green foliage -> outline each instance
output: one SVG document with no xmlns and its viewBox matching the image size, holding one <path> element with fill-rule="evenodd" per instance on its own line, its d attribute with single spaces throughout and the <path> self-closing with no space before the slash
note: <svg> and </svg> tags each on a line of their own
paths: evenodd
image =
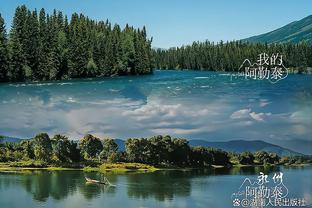
<svg viewBox="0 0 312 208">
<path fill-rule="evenodd" d="M 212 42 L 207 41 L 203 42 L 194 42 L 190 45 L 179 47 L 174 47 L 167 50 L 159 49 L 153 51 L 153 56 L 155 59 L 155 67 L 159 69 L 185 69 L 204 70 L 227 71 L 237 71 L 245 59 L 257 60 L 257 55 L 264 52 L 269 54 L 274 53 L 278 53 L 283 55 L 284 66 L 291 68 L 297 68 L 300 70 L 304 70 L 308 66 L 312 67 L 312 59 L 310 58 L 312 54 L 312 45 L 305 42 L 297 43 L 269 44 L 271 45 L 256 43 L 258 44 L 239 41 L 234 41 L 223 43 L 222 41 L 216 44 Z"/>
<path fill-rule="evenodd" d="M 51 141 L 48 135 L 49 134 L 43 133 L 39 133 L 41 134 L 37 134 L 34 138 L 34 153 L 35 157 L 37 160 L 41 160 L 46 162 L 50 160 L 51 158 L 52 150 L 52 146 Z"/>
<path fill-rule="evenodd" d="M 122 160 L 121 157 L 121 153 L 117 152 L 112 152 L 107 158 L 107 162 L 111 163 L 115 163 L 120 161 Z"/>
<path fill-rule="evenodd" d="M 131 169 L 133 165 L 135 169 L 143 169 L 142 164 L 150 165 L 158 167 L 198 167 L 221 166 L 227 166 L 232 164 L 251 165 L 299 165 L 312 162 L 311 156 L 290 156 L 281 158 L 276 154 L 263 151 L 259 151 L 255 153 L 248 152 L 238 153 L 229 153 L 222 150 L 208 147 L 190 147 L 187 140 L 175 138 L 160 135 L 149 138 L 132 138 L 125 141 L 126 148 L 125 152 L 120 152 L 117 145 L 113 139 L 100 139 L 89 134 L 80 139 L 78 147 L 77 141 L 72 141 L 63 135 L 55 135 L 51 140 L 46 133 L 41 133 L 29 140 L 24 140 L 19 143 L 1 143 L 0 150 L 0 162 L 4 162 L 17 167 L 45 167 L 49 166 L 70 167 L 83 167 L 88 166 L 97 167 L 100 163 L 99 159 L 102 159 L 104 163 L 100 169 Z M 135 163 L 134 165 L 128 163 Z"/>
<path fill-rule="evenodd" d="M 158 170 L 156 168 L 150 165 L 138 163 L 104 163 L 99 167 L 100 171 L 104 172 L 108 171 L 121 172 L 133 171 L 137 170 L 150 171 Z"/>
<path fill-rule="evenodd" d="M 122 30 L 118 24 L 112 28 L 110 21 L 95 21 L 90 19 L 82 14 L 73 13 L 70 20 L 59 11 L 54 10 L 52 15 L 46 14 L 45 10 L 41 9 L 38 16 L 37 11 L 31 11 L 24 5 L 16 8 L 12 27 L 10 33 L 9 40 L 7 40 L 3 18 L 0 17 L 0 81 L 52 80 L 85 77 L 137 74 L 148 74 L 152 72 L 151 41 L 147 38 L 145 28 L 141 30 L 127 26 Z"/>
<path fill-rule="evenodd" d="M 71 144 L 67 137 L 62 135 L 61 135 L 58 134 L 54 136 L 52 140 L 52 151 L 53 157 L 55 161 L 66 162 L 70 162 L 71 160 L 70 156 L 71 152 L 70 153 L 71 147 L 70 149 Z"/>
<path fill-rule="evenodd" d="M 169 136 L 163 136 L 159 135 L 149 139 L 145 138 L 138 139 L 134 138 L 128 139 L 125 144 L 126 146 L 126 154 L 128 162 L 135 162 L 155 165 L 174 166 L 186 167 L 189 166 L 198 166 L 221 165 L 229 165 L 229 157 L 225 151 L 210 148 L 200 147 L 196 147 L 192 148 L 188 145 L 188 141 L 184 139 L 179 139 L 175 138 L 173 139 Z"/>
<path fill-rule="evenodd" d="M 34 150 L 33 141 L 26 140 L 28 141 L 22 141 L 20 144 L 23 149 L 24 157 L 25 160 L 34 159 L 35 157 Z"/>
<path fill-rule="evenodd" d="M 210 151 L 213 156 L 213 164 L 216 165 L 226 165 L 230 164 L 230 158 L 227 152 L 224 151 L 219 149 L 210 148 Z"/>
<path fill-rule="evenodd" d="M 254 156 L 255 156 L 255 159 L 258 163 L 266 165 L 267 164 L 275 164 L 279 163 L 280 159 L 280 158 L 277 154 L 273 153 L 268 153 L 263 151 L 260 151 L 256 152 Z"/>
<path fill-rule="evenodd" d="M 108 159 L 113 160 L 114 160 L 119 156 L 116 154 L 118 150 L 118 146 L 115 142 L 114 139 L 108 138 L 107 138 L 102 141 L 103 149 L 100 154 L 101 159 L 108 160 Z"/>
<path fill-rule="evenodd" d="M 79 145 L 80 149 L 83 156 L 83 158 L 88 159 L 97 158 L 102 150 L 103 150 L 103 146 L 101 141 L 99 138 L 92 136 L 94 135 L 86 134 L 81 140 L 80 138 Z"/>
<path fill-rule="evenodd" d="M 4 19 L 1 17 L 1 13 L 0 15 L 0 82 L 3 81 L 8 81 L 9 60 L 8 52 L 8 43 L 7 36 L 4 23 Z"/>
<path fill-rule="evenodd" d="M 194 147 L 191 149 L 191 153 L 190 160 L 192 165 L 195 166 L 205 166 L 212 165 L 213 163 L 213 156 L 214 158 L 212 151 L 209 149 L 204 147 L 198 146 L 199 147 Z"/>
<path fill-rule="evenodd" d="M 255 159 L 254 155 L 250 152 L 244 152 L 240 154 L 238 158 L 239 159 L 239 163 L 243 165 L 250 165 L 254 163 L 254 159 Z"/>
</svg>

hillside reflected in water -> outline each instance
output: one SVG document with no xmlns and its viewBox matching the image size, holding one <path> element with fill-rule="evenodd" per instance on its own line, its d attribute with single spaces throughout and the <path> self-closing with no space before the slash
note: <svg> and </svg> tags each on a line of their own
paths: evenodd
<svg viewBox="0 0 312 208">
<path fill-rule="evenodd" d="M 70 208 L 76 203 L 81 203 L 79 207 L 101 207 L 103 203 L 118 206 L 127 203 L 137 207 L 141 205 L 148 206 L 155 203 L 161 207 L 166 207 L 166 204 L 173 206 L 192 204 L 196 203 L 200 207 L 205 207 L 210 204 L 218 207 L 232 204 L 230 198 L 232 193 L 240 186 L 245 177 L 256 177 L 261 171 L 271 175 L 276 172 L 283 171 L 285 176 L 286 183 L 289 188 L 291 194 L 295 196 L 305 196 L 311 199 L 311 180 L 305 180 L 305 177 L 312 173 L 311 167 L 302 168 L 258 167 L 245 167 L 243 168 L 234 168 L 230 169 L 224 168 L 217 169 L 162 171 L 141 174 L 137 173 L 132 173 L 120 175 L 106 174 L 109 179 L 117 187 L 111 187 L 95 184 L 86 184 L 84 176 L 101 179 L 101 174 L 94 172 L 87 173 L 80 171 L 42 171 L 4 172 L 0 172 L 0 206 L 5 208 L 9 204 L 13 204 L 21 206 L 38 207 L 43 204 L 46 207 L 62 206 L 69 205 Z"/>
</svg>

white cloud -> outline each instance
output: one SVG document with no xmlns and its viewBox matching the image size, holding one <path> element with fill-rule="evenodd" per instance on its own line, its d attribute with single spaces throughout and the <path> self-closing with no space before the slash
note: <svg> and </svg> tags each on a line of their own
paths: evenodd
<svg viewBox="0 0 312 208">
<path fill-rule="evenodd" d="M 236 111 L 231 114 L 230 118 L 235 119 L 239 119 L 248 118 L 251 111 L 251 109 L 242 109 L 237 111 Z"/>
<path fill-rule="evenodd" d="M 258 121 L 264 121 L 267 117 L 271 115 L 271 113 L 258 113 L 253 112 L 249 113 L 250 117 L 255 120 Z"/>
<path fill-rule="evenodd" d="M 260 105 L 260 107 L 264 107 L 270 104 L 272 102 L 270 102 L 266 99 L 260 99 L 259 107 Z"/>
<path fill-rule="evenodd" d="M 268 117 L 272 114 L 271 113 L 267 113 L 259 112 L 261 113 L 252 112 L 251 109 L 242 109 L 237 111 L 236 111 L 231 114 L 230 118 L 233 119 L 250 119 L 250 118 L 257 121 L 263 121 Z"/>
</svg>

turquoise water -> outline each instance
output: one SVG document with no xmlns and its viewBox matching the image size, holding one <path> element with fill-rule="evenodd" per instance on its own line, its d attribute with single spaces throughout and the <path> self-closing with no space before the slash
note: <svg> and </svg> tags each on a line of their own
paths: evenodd
<svg viewBox="0 0 312 208">
<path fill-rule="evenodd" d="M 252 178 L 256 178 L 260 171 L 264 171 L 271 178 L 275 172 L 282 171 L 284 174 L 283 180 L 289 191 L 288 196 L 292 198 L 296 197 L 300 198 L 305 197 L 307 204 L 312 202 L 312 183 L 311 179 L 312 167 L 300 168 L 293 168 L 287 169 L 278 167 L 266 169 L 259 168 L 243 168 L 211 170 L 173 171 L 160 171 L 153 173 L 115 175 L 107 174 L 107 178 L 117 187 L 107 187 L 102 185 L 92 184 L 86 184 L 84 176 L 101 179 L 100 173 L 85 173 L 81 171 L 39 171 L 17 172 L 0 172 L 0 207 L 6 208 L 27 207 L 35 208 L 39 207 L 56 208 L 60 207 L 73 208 L 127 207 L 153 207 L 157 208 L 168 207 L 174 207 L 178 208 L 189 207 L 199 208 L 212 207 L 219 208 L 232 207 L 232 194 L 236 192 L 246 177 Z"/>
<path fill-rule="evenodd" d="M 4 135 L 16 137 L 30 137 L 39 132 L 47 132 L 51 134 L 62 133 L 67 135 L 71 138 L 77 139 L 87 133 L 92 133 L 98 136 L 107 136 L 124 139 L 131 137 L 151 136 L 159 134 L 168 134 L 179 137 L 217 141 L 237 139 L 260 139 L 279 144 L 281 140 L 303 139 L 311 141 L 312 129 L 312 75 L 291 75 L 275 84 L 272 84 L 266 80 L 247 80 L 243 78 L 234 78 L 225 73 L 189 71 L 155 71 L 154 75 L 121 77 L 97 79 L 88 79 L 68 81 L 7 84 L 0 84 L 0 135 Z"/>
<path fill-rule="evenodd" d="M 0 135 L 4 135 L 23 138 L 30 137 L 39 132 L 46 132 L 50 134 L 62 133 L 76 140 L 88 132 L 104 138 L 107 136 L 124 139 L 131 137 L 152 136 L 158 134 L 169 134 L 173 136 L 214 141 L 224 141 L 236 139 L 254 140 L 258 139 L 283 145 L 284 140 L 311 141 L 312 129 L 312 75 L 291 75 L 275 84 L 272 84 L 266 80 L 247 80 L 231 76 L 225 73 L 185 71 L 155 71 L 154 75 L 74 80 L 68 81 L 28 83 L 12 83 L 0 84 Z M 238 188 L 246 177 L 256 178 L 261 170 L 268 173 L 270 177 L 276 172 L 283 171 L 284 181 L 289 189 L 291 197 L 303 197 L 312 204 L 311 167 L 286 169 L 277 167 L 272 169 L 251 168 L 186 171 L 161 171 L 153 173 L 116 175 L 107 175 L 110 181 L 118 186 L 114 187 L 85 184 L 84 176 L 100 179 L 100 173 L 84 173 L 80 171 L 53 171 L 0 172 L 0 207 L 52 207 L 143 207 L 231 207 L 233 198 L 231 196 Z M 308 149 L 304 145 L 298 146 L 297 151 L 302 147 Z"/>
</svg>

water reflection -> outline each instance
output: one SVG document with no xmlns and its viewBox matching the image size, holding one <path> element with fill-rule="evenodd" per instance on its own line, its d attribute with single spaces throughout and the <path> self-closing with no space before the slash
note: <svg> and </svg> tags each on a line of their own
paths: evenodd
<svg viewBox="0 0 312 208">
<path fill-rule="evenodd" d="M 127 193 L 129 197 L 142 198 L 144 199 L 152 197 L 160 201 L 171 200 L 175 197 L 186 197 L 190 195 L 191 187 L 191 178 L 187 176 L 187 175 L 180 171 L 162 171 L 160 172 L 147 174 L 143 177 L 137 174 L 127 176 L 129 185 Z"/>
<path fill-rule="evenodd" d="M 30 137 L 39 132 L 46 131 L 50 134 L 63 133 L 75 140 L 87 133 L 92 133 L 98 136 L 108 136 L 124 139 L 131 137 L 148 137 L 159 134 L 168 134 L 178 137 L 215 141 L 239 139 L 252 140 L 265 140 L 272 143 L 289 140 L 307 140 L 311 138 L 312 130 L 309 125 L 312 121 L 311 113 L 312 93 L 312 76 L 306 75 L 291 75 L 281 82 L 273 85 L 266 81 L 230 79 L 230 77 L 214 72 L 200 72 L 156 71 L 154 75 L 137 77 L 124 77 L 32 83 L 28 84 L 0 84 L 0 135 L 4 135 L 16 137 Z M 300 144 L 296 151 L 301 151 Z"/>
<path fill-rule="evenodd" d="M 85 176 L 101 180 L 102 174 L 95 172 L 85 173 L 81 171 L 44 171 L 40 170 L 17 172 L 0 172 L 0 199 L 1 193 L 7 189 L 12 188 L 17 189 L 22 188 L 32 195 L 34 201 L 45 202 L 51 197 L 55 200 L 63 200 L 70 196 L 78 194 L 82 194 L 85 199 L 90 201 L 103 195 L 110 197 L 116 197 L 115 194 L 124 190 L 129 198 L 138 199 L 148 199 L 152 198 L 161 202 L 166 201 L 170 201 L 178 197 L 186 198 L 190 196 L 193 188 L 198 189 L 197 184 L 200 180 L 200 185 L 203 190 L 210 190 L 208 186 L 212 186 L 215 177 L 230 176 L 239 176 L 258 175 L 261 171 L 269 175 L 275 172 L 281 171 L 281 167 L 269 167 L 244 167 L 208 169 L 182 170 L 160 171 L 149 173 L 142 174 L 136 173 L 120 175 L 110 174 L 106 175 L 112 184 L 116 184 L 116 188 L 97 184 L 89 184 L 85 183 Z M 283 171 L 295 171 L 299 173 L 307 171 L 311 172 L 311 168 L 301 168 L 283 168 Z"/>
</svg>

